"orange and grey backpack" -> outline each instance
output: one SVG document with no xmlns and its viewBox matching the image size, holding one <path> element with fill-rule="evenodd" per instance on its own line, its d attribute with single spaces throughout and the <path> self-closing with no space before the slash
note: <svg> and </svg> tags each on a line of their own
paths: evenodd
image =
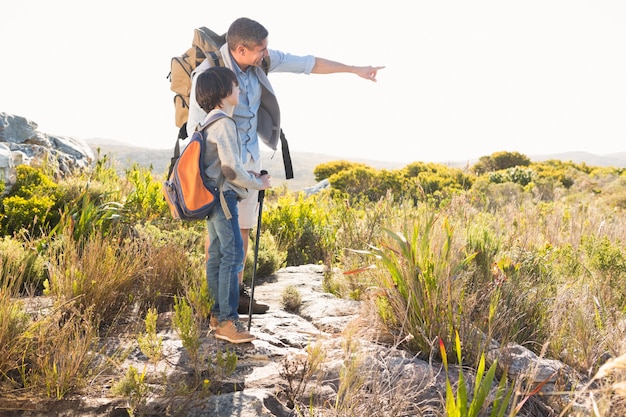
<svg viewBox="0 0 626 417">
<path fill-rule="evenodd" d="M 189 143 L 180 154 L 179 150 L 178 141 L 175 150 L 175 154 L 169 169 L 167 178 L 162 184 L 163 194 L 169 206 L 171 214 L 174 219 L 187 220 L 200 220 L 207 217 L 216 204 L 221 203 L 227 218 L 230 218 L 230 213 L 223 200 L 221 187 L 224 180 L 222 174 L 215 187 L 206 176 L 203 155 L 205 151 L 205 130 L 210 124 L 223 117 L 229 117 L 219 112 L 213 115 L 202 128 L 195 131 Z"/>
</svg>

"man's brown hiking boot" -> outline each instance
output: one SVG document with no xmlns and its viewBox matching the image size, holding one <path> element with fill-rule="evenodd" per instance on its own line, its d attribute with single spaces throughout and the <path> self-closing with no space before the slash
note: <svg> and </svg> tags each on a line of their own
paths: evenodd
<svg viewBox="0 0 626 417">
<path fill-rule="evenodd" d="M 227 341 L 234 344 L 250 342 L 256 338 L 248 332 L 244 327 L 242 323 L 238 321 L 234 321 L 226 320 L 228 321 L 221 322 L 215 330 L 215 337 L 219 339 Z"/>
<path fill-rule="evenodd" d="M 249 314 L 250 300 L 250 296 L 245 286 L 241 284 L 240 289 L 240 293 L 238 311 L 239 314 Z M 255 302 L 257 300 L 253 300 L 252 310 L 253 314 L 262 314 L 266 313 L 269 309 L 269 305 Z"/>
<path fill-rule="evenodd" d="M 211 313 L 209 323 L 209 327 L 211 331 L 215 331 L 217 329 L 218 325 L 218 321 L 217 317 L 212 314 Z"/>
</svg>

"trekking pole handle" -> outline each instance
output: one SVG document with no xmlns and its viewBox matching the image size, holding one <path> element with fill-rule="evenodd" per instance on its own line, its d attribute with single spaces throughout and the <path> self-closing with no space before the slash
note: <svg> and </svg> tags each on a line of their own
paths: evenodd
<svg viewBox="0 0 626 417">
<path fill-rule="evenodd" d="M 259 190 L 258 197 L 258 201 L 260 202 L 264 197 L 265 190 Z M 261 170 L 260 173 L 260 175 L 264 175 L 268 174 L 268 171 L 266 170 Z"/>
</svg>

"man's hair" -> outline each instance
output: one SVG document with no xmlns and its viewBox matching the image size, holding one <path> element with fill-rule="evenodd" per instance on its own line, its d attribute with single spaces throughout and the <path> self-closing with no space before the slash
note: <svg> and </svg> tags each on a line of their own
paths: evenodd
<svg viewBox="0 0 626 417">
<path fill-rule="evenodd" d="M 249 18 L 242 17 L 235 20 L 230 26 L 226 35 L 226 39 L 230 50 L 234 51 L 238 45 L 242 45 L 246 48 L 251 49 L 260 44 L 267 38 L 269 33 L 265 27 L 259 23 Z"/>
<path fill-rule="evenodd" d="M 228 67 L 211 67 L 199 74 L 196 84 L 196 99 L 201 108 L 208 113 L 222 103 L 222 100 L 232 93 L 233 85 L 238 85 L 238 81 L 234 72 Z"/>
</svg>

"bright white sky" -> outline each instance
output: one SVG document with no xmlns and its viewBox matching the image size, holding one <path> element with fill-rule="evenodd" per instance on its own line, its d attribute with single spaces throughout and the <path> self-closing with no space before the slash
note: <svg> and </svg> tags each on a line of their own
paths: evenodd
<svg viewBox="0 0 626 417">
<path fill-rule="evenodd" d="M 360 158 L 404 162 L 468 161 L 501 150 L 530 155 L 577 151 L 605 154 L 626 151 L 626 0 L 479 0 L 419 1 L 389 0 L 246 1 L 228 2 L 182 0 L 166 2 L 135 0 L 111 0 L 104 2 L 61 0 L 11 0 L 2 4 L 0 86 L 0 111 L 16 114 L 36 122 L 43 133 L 84 138 L 106 138 L 141 147 L 172 148 L 177 132 L 168 75 L 171 57 L 182 53 L 190 46 L 195 26 L 206 26 L 222 34 L 233 19 L 244 15 L 259 21 L 269 30 L 269 47 L 297 54 L 310 54 L 354 65 L 384 65 L 376 84 L 351 74 L 316 75 L 270 74 L 281 105 L 283 126 L 292 151 L 316 152 L 346 158 Z"/>
</svg>

